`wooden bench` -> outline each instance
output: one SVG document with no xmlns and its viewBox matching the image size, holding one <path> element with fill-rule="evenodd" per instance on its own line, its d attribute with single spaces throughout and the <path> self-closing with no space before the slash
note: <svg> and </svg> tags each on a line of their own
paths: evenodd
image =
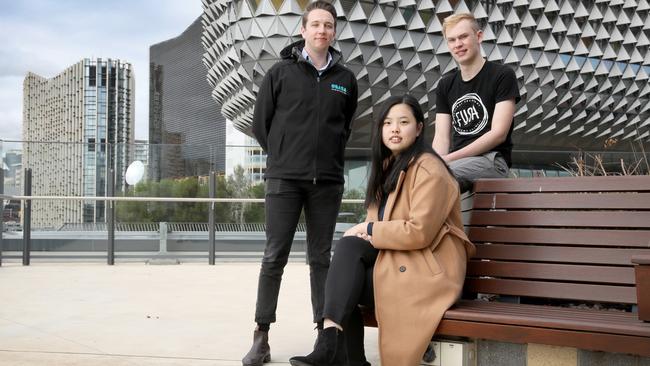
<svg viewBox="0 0 650 366">
<path fill-rule="evenodd" d="M 465 212 L 467 234 L 477 248 L 477 253 L 469 262 L 463 298 L 445 314 L 434 337 L 456 336 L 519 343 L 532 343 L 572 347 L 582 349 L 650 356 L 650 295 L 650 176 L 583 177 L 480 180 L 475 184 L 471 208 Z M 485 294 L 492 294 L 498 301 L 485 301 Z M 365 313 L 367 325 L 372 326 L 374 320 Z"/>
</svg>

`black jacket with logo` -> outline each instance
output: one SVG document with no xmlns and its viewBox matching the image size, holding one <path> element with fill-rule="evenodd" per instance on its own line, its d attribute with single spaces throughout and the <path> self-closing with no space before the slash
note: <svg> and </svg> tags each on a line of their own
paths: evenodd
<svg viewBox="0 0 650 366">
<path fill-rule="evenodd" d="M 267 154 L 267 165 L 265 178 L 275 178 L 320 181 L 330 181 L 343 183 L 344 151 L 351 129 L 351 123 L 357 104 L 357 85 L 355 76 L 351 71 L 340 64 L 341 54 L 331 47 L 329 51 L 332 57 L 330 65 L 319 77 L 317 69 L 302 56 L 303 40 L 284 48 L 281 53 L 282 60 L 272 66 L 265 76 L 258 92 L 253 119 L 253 132 L 258 142 Z"/>
</svg>

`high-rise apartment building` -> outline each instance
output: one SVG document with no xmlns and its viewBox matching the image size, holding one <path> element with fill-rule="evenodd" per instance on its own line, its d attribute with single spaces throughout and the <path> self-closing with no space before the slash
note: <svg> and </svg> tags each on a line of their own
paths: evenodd
<svg viewBox="0 0 650 366">
<path fill-rule="evenodd" d="M 22 151 L 18 149 L 13 149 L 6 152 L 3 161 L 6 170 L 5 175 L 5 179 L 10 179 L 15 177 L 19 174 L 22 167 Z"/>
<path fill-rule="evenodd" d="M 204 51 L 201 39 L 202 33 L 201 19 L 199 17 L 179 36 L 154 45 L 150 47 L 150 72 L 149 139 L 150 144 L 149 175 L 150 179 L 159 180 L 163 178 L 206 175 L 212 170 L 220 172 L 225 171 L 225 118 L 221 115 L 220 107 L 212 98 L 212 89 L 206 79 L 206 69 L 202 61 Z"/>
<path fill-rule="evenodd" d="M 226 175 L 230 175 L 234 174 L 235 170 L 238 166 L 244 169 L 245 174 L 251 184 L 255 185 L 263 182 L 263 178 L 266 168 L 266 155 L 260 145 L 254 138 L 243 133 L 235 128 L 231 123 L 226 126 L 226 139 L 227 143 L 226 160 Z"/>
<path fill-rule="evenodd" d="M 85 59 L 68 68 L 58 75 L 49 79 L 29 72 L 24 81 L 23 136 L 23 167 L 32 169 L 32 195 L 81 196 L 102 196 L 106 195 L 108 169 L 112 167 L 115 172 L 116 191 L 125 189 L 124 174 L 132 156 L 131 146 L 134 140 L 133 102 L 134 98 L 134 75 L 130 64 L 117 60 L 99 59 Z M 56 200 L 56 201 L 33 201 L 32 226 L 37 227 L 56 227 L 64 223 L 89 222 L 101 222 L 105 220 L 105 203 L 100 201 L 84 201 Z"/>
<path fill-rule="evenodd" d="M 136 160 L 140 161 L 146 166 L 148 165 L 149 153 L 149 146 L 148 141 L 144 140 L 135 140 L 134 151 L 134 159 L 132 160 Z"/>
<path fill-rule="evenodd" d="M 149 149 L 149 144 L 147 140 L 135 140 L 135 144 L 133 145 L 133 149 L 134 153 L 133 156 L 133 161 L 139 161 L 143 163 L 145 170 L 145 174 L 141 180 L 146 180 L 150 178 L 147 176 L 149 169 L 149 158 L 150 154 Z"/>
<path fill-rule="evenodd" d="M 19 149 L 9 149 L 4 155 L 0 168 L 3 169 L 4 177 L 4 193 L 10 195 L 22 195 L 22 151 Z M 5 223 L 11 222 L 15 223 L 20 221 L 20 200 L 9 200 L 4 204 L 4 208 L 2 211 L 2 217 Z M 2 142 L 0 142 L 0 150 L 2 150 Z"/>
</svg>

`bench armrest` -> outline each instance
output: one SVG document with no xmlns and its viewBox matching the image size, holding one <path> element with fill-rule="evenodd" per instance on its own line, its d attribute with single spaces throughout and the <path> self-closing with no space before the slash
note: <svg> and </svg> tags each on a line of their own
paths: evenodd
<svg viewBox="0 0 650 366">
<path fill-rule="evenodd" d="M 631 259 L 631 262 L 635 264 L 636 289 L 637 295 L 638 315 L 639 319 L 650 323 L 650 256 L 636 256 Z"/>
</svg>

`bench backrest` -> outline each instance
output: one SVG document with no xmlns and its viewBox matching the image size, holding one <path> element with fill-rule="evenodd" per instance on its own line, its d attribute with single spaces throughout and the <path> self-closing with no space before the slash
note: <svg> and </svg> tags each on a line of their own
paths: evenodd
<svg viewBox="0 0 650 366">
<path fill-rule="evenodd" d="M 582 177 L 495 179 L 480 180 L 475 184 L 471 211 L 464 212 L 469 239 L 477 246 L 477 253 L 469 263 L 465 288 L 466 292 L 585 301 L 636 304 L 634 270 L 630 260 L 633 256 L 650 254 L 650 176 L 615 176 L 611 177 Z"/>
</svg>

